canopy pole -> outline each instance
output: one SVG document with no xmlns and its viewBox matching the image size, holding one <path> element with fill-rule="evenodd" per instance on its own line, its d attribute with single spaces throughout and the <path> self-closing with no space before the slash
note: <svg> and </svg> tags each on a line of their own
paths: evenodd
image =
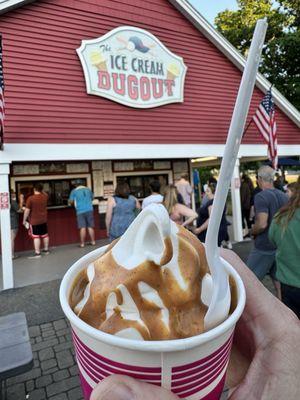
<svg viewBox="0 0 300 400">
<path fill-rule="evenodd" d="M 9 164 L 0 164 L 0 218 L 1 238 L 2 260 L 3 289 L 8 289 L 13 288 L 14 284 L 13 277 L 12 250 L 11 245 L 11 234 L 10 211 L 10 206 L 9 183 Z"/>
</svg>

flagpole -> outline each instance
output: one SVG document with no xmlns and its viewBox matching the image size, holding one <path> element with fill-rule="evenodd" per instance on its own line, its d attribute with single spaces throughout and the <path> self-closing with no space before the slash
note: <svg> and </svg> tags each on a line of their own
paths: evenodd
<svg viewBox="0 0 300 400">
<path fill-rule="evenodd" d="M 251 117 L 250 121 L 247 126 L 244 130 L 242 137 L 243 138 L 247 131 L 253 121 L 253 118 Z"/>
</svg>

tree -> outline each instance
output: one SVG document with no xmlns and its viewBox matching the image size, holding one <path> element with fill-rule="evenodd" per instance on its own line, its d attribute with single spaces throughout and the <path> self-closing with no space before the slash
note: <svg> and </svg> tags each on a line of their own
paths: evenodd
<svg viewBox="0 0 300 400">
<path fill-rule="evenodd" d="M 266 17 L 268 21 L 268 28 L 266 36 L 265 44 L 262 56 L 261 71 L 272 84 L 296 107 L 300 109 L 300 5 L 300 0 L 279 0 L 277 6 L 273 6 L 273 1 L 269 0 L 238 0 L 238 11 L 232 11 L 226 10 L 218 14 L 215 21 L 218 30 L 246 57 L 251 41 L 257 19 Z"/>
</svg>

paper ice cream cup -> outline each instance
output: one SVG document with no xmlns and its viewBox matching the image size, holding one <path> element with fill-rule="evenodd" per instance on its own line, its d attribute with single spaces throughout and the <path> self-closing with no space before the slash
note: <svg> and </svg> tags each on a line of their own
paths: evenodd
<svg viewBox="0 0 300 400">
<path fill-rule="evenodd" d="M 231 349 L 235 325 L 243 311 L 245 303 L 245 290 L 241 279 L 235 270 L 224 260 L 225 268 L 236 284 L 237 292 L 237 306 L 230 316 L 218 326 L 202 334 L 185 339 L 157 341 L 141 341 L 122 338 L 102 332 L 90 326 L 80 319 L 72 310 L 69 304 L 69 297 L 74 280 L 81 271 L 103 254 L 108 246 L 104 246 L 84 256 L 72 265 L 63 278 L 60 289 L 60 300 L 62 308 L 71 325 L 76 357 L 79 370 L 82 388 L 85 400 L 89 399 L 92 391 L 99 381 L 112 374 L 126 375 L 170 390 L 180 398 L 191 400 L 218 400 L 222 392 Z"/>
</svg>

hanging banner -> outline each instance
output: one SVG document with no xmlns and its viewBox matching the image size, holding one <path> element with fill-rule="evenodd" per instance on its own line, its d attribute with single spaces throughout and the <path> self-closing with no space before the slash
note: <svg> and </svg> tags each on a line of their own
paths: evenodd
<svg viewBox="0 0 300 400">
<path fill-rule="evenodd" d="M 183 102 L 184 80 L 187 69 L 182 58 L 174 54 L 169 50 L 151 33 L 139 28 L 124 26 L 113 30 L 103 36 L 96 39 L 82 41 L 82 45 L 77 50 L 83 69 L 86 82 L 87 93 L 107 98 L 130 107 L 141 108 L 150 108 L 172 103 Z"/>
</svg>

